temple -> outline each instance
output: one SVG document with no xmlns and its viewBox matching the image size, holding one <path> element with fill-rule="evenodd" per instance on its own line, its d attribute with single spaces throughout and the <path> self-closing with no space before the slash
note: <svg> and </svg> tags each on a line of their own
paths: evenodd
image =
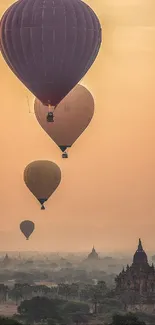
<svg viewBox="0 0 155 325">
<path fill-rule="evenodd" d="M 98 260 L 99 258 L 99 257 L 94 247 L 94 245 L 91 252 L 88 256 L 87 259 L 88 260 Z"/>
<path fill-rule="evenodd" d="M 9 254 L 6 254 L 2 262 L 2 266 L 5 267 L 9 266 L 11 262 L 11 260 L 8 255 Z"/>
<path fill-rule="evenodd" d="M 94 245 L 92 249 L 92 250 L 85 259 L 81 262 L 84 268 L 85 267 L 91 267 L 96 268 L 100 262 L 101 261 L 94 247 Z"/>
<path fill-rule="evenodd" d="M 131 266 L 127 265 L 126 270 L 123 269 L 121 273 L 117 276 L 115 280 L 116 284 L 116 293 L 123 299 L 129 310 L 141 309 L 142 310 L 147 310 L 149 305 L 150 310 L 150 303 L 154 309 L 155 299 L 155 272 L 154 265 L 150 266 L 148 263 L 148 259 L 146 254 L 142 246 L 141 239 L 139 239 L 138 247 L 133 257 L 133 262 Z"/>
</svg>

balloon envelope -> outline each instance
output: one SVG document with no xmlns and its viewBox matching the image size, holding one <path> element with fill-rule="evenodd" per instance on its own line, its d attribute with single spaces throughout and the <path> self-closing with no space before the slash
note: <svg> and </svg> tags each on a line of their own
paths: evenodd
<svg viewBox="0 0 155 325">
<path fill-rule="evenodd" d="M 47 118 L 48 108 L 41 103 L 38 99 L 35 100 L 34 109 L 35 114 L 38 121 L 41 126 L 60 148 L 63 152 L 67 147 L 71 147 L 78 137 L 79 137 L 89 124 L 93 116 L 94 112 L 94 100 L 91 94 L 85 87 L 81 85 L 77 85 L 61 102 L 57 107 L 54 113 L 54 122 L 52 123 L 47 122 Z"/>
<path fill-rule="evenodd" d="M 2 51 L 3 57 L 13 72 L 38 99 L 45 104 L 57 105 L 83 77 L 92 65 L 98 53 L 101 43 L 101 28 L 100 23 L 96 15 L 93 11 L 87 4 L 80 0 L 19 0 L 7 9 L 1 20 L 0 32 Z"/>
<path fill-rule="evenodd" d="M 24 179 L 25 183 L 29 189 L 38 200 L 42 206 L 42 209 L 44 209 L 44 202 L 48 200 L 48 199 L 54 192 L 58 186 L 61 180 L 61 171 L 59 167 L 54 163 L 50 161 L 42 160 L 38 161 L 35 161 L 31 163 L 25 168 L 24 173 Z"/>
<path fill-rule="evenodd" d="M 23 233 L 27 240 L 28 239 L 29 239 L 30 236 L 34 230 L 35 226 L 33 222 L 28 220 L 26 220 L 20 223 L 20 229 L 22 233 Z"/>
</svg>

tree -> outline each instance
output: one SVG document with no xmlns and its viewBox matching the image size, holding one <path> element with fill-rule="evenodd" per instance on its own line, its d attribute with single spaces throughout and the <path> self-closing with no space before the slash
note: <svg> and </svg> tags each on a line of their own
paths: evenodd
<svg viewBox="0 0 155 325">
<path fill-rule="evenodd" d="M 3 284 L 0 284 L 0 298 L 1 302 L 5 302 L 7 300 L 8 292 L 9 289 L 7 288 L 9 287 Z"/>
<path fill-rule="evenodd" d="M 77 325 L 82 323 L 83 324 L 87 323 L 88 318 L 87 315 L 88 313 L 89 315 L 89 305 L 85 303 L 79 302 L 67 302 L 63 307 L 63 309 L 64 319 L 68 320 L 68 321 L 67 325 L 69 324 L 69 321 L 71 321 L 71 323 L 75 323 Z"/>
<path fill-rule="evenodd" d="M 71 293 L 71 286 L 69 284 L 61 283 L 58 285 L 58 295 L 63 296 L 65 296 L 66 301 L 67 300 Z"/>
<path fill-rule="evenodd" d="M 72 323 L 73 321 L 76 325 L 83 324 L 88 324 L 88 316 L 87 316 L 84 314 L 80 312 L 77 312 L 73 314 L 71 318 L 72 319 Z"/>
<path fill-rule="evenodd" d="M 17 283 L 21 283 L 21 284 L 25 283 L 30 284 L 30 285 L 34 283 L 34 281 L 35 275 L 30 273 L 24 272 L 17 272 L 19 271 L 15 272 L 14 273 L 12 277 L 15 278 L 16 282 Z"/>
<path fill-rule="evenodd" d="M 54 319 L 48 319 L 47 324 L 50 325 L 69 325 L 65 322 L 61 323 L 63 322 L 59 323 L 61 322 L 58 323 L 58 321 Z"/>
<path fill-rule="evenodd" d="M 62 313 L 61 308 L 64 303 L 64 301 L 57 299 L 49 299 L 45 297 L 35 297 L 30 300 L 26 300 L 22 302 L 18 308 L 18 312 L 19 312 L 21 316 L 23 316 L 26 320 L 31 321 L 37 321 L 35 322 L 44 321 L 50 319 L 60 320 L 61 319 L 61 315 Z"/>
<path fill-rule="evenodd" d="M 142 321 L 139 320 L 138 317 L 131 313 L 129 313 L 125 315 L 118 314 L 114 315 L 113 318 L 111 325 L 146 325 L 146 323 Z"/>
<path fill-rule="evenodd" d="M 63 307 L 63 312 L 64 310 L 65 314 L 73 314 L 79 312 L 84 314 L 88 314 L 89 313 L 89 309 L 90 309 L 88 304 L 80 302 L 67 302 Z"/>
<path fill-rule="evenodd" d="M 50 288 L 44 285 L 38 285 L 36 286 L 32 286 L 31 288 L 31 292 L 34 296 L 35 293 L 35 296 L 48 296 L 46 295 L 50 294 L 51 290 Z"/>
<path fill-rule="evenodd" d="M 11 299 L 16 301 L 16 305 L 17 304 L 22 300 L 22 291 L 20 287 L 13 286 L 15 287 L 11 289 L 9 293 L 9 296 Z"/>
<path fill-rule="evenodd" d="M 23 324 L 17 321 L 12 318 L 2 317 L 0 317 L 0 325 L 21 325 Z"/>
<path fill-rule="evenodd" d="M 75 283 L 72 283 L 70 287 L 70 295 L 72 299 L 73 297 L 73 299 L 78 297 L 79 295 L 79 284 Z"/>
<path fill-rule="evenodd" d="M 98 305 L 100 305 L 103 301 L 106 295 L 108 290 L 106 285 L 104 281 L 100 281 L 96 284 L 98 285 L 86 285 L 84 289 L 81 293 L 82 296 L 87 297 L 87 300 L 92 302 L 94 307 L 94 313 L 97 314 L 98 310 Z"/>
<path fill-rule="evenodd" d="M 109 313 L 113 314 L 124 310 L 124 306 L 122 302 L 121 301 L 121 300 L 115 298 L 114 300 L 114 298 L 108 299 L 110 298 L 105 298 L 103 302 L 103 303 L 100 304 L 98 308 L 98 312 L 101 313 Z"/>
</svg>

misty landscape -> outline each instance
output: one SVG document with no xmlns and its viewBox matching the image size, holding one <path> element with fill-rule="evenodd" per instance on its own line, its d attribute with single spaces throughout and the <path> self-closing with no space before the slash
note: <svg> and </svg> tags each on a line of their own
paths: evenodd
<svg viewBox="0 0 155 325">
<path fill-rule="evenodd" d="M 17 324 L 21 322 L 25 324 L 47 324 L 51 325 L 60 324 L 90 324 L 94 325 L 113 324 L 127 324 L 114 319 L 115 314 L 122 312 L 121 317 L 133 317 L 130 313 L 132 308 L 136 303 L 136 296 L 128 295 L 129 290 L 119 291 L 117 287 L 117 276 L 131 265 L 135 268 L 137 268 L 138 255 L 144 253 L 141 241 L 139 238 L 139 244 L 134 256 L 115 255 L 111 256 L 106 256 L 102 253 L 98 253 L 93 246 L 89 254 L 79 253 L 64 253 L 12 252 L 1 252 L 0 259 L 0 314 L 12 320 L 12 323 L 5 324 Z M 145 319 L 147 324 L 154 324 L 155 318 L 148 310 L 144 310 L 139 306 L 135 317 L 138 317 L 139 323 L 134 322 L 129 324 L 142 324 L 139 319 Z M 155 255 L 149 257 L 149 264 L 152 264 L 155 259 Z M 2 325 L 4 320 L 2 319 Z"/>
</svg>

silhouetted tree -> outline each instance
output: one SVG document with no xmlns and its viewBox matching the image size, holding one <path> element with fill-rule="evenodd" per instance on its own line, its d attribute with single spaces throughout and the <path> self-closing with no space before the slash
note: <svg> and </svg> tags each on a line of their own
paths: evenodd
<svg viewBox="0 0 155 325">
<path fill-rule="evenodd" d="M 8 290 L 9 290 L 8 287 L 9 286 L 7 286 L 2 283 L 0 285 L 0 301 L 5 302 L 7 300 Z"/>
<path fill-rule="evenodd" d="M 121 301 L 121 300 L 115 298 L 114 300 L 114 298 L 108 299 L 110 298 L 105 298 L 103 302 L 100 304 L 99 304 L 98 308 L 98 312 L 101 313 L 109 313 L 113 314 L 119 311 L 119 312 L 124 310 L 124 306 L 122 302 Z"/>
<path fill-rule="evenodd" d="M 78 325 L 83 324 L 81 325 L 88 324 L 88 320 L 89 320 L 88 316 L 80 312 L 75 312 L 77 313 L 72 314 L 71 319 L 74 324 Z"/>
<path fill-rule="evenodd" d="M 23 316 L 26 320 L 40 322 L 40 321 L 44 321 L 48 319 L 51 319 L 60 320 L 62 312 L 61 311 L 61 307 L 64 303 L 64 301 L 56 299 L 49 299 L 45 297 L 35 297 L 30 300 L 26 300 L 22 302 L 18 308 L 18 313 Z"/>
<path fill-rule="evenodd" d="M 58 285 L 58 295 L 65 297 L 66 301 L 68 299 L 71 294 L 71 286 L 69 284 L 61 283 Z"/>
<path fill-rule="evenodd" d="M 96 284 L 98 285 L 87 285 L 82 289 L 80 294 L 82 299 L 92 302 L 94 307 L 94 313 L 96 314 L 98 311 L 98 305 L 102 303 L 108 291 L 107 287 L 104 281 L 100 281 Z"/>
<path fill-rule="evenodd" d="M 146 323 L 142 321 L 139 320 L 138 317 L 131 313 L 129 313 L 125 315 L 117 314 L 113 316 L 113 320 L 111 324 L 109 325 L 146 325 Z"/>
<path fill-rule="evenodd" d="M 65 305 L 64 303 L 63 310 L 65 313 L 66 314 L 73 314 L 79 312 L 84 314 L 88 314 L 89 313 L 89 309 L 90 309 L 88 304 L 80 302 L 67 302 Z"/>
<path fill-rule="evenodd" d="M 0 317 L 0 325 L 21 325 L 23 324 L 17 321 L 12 318 L 2 317 Z"/>
</svg>

